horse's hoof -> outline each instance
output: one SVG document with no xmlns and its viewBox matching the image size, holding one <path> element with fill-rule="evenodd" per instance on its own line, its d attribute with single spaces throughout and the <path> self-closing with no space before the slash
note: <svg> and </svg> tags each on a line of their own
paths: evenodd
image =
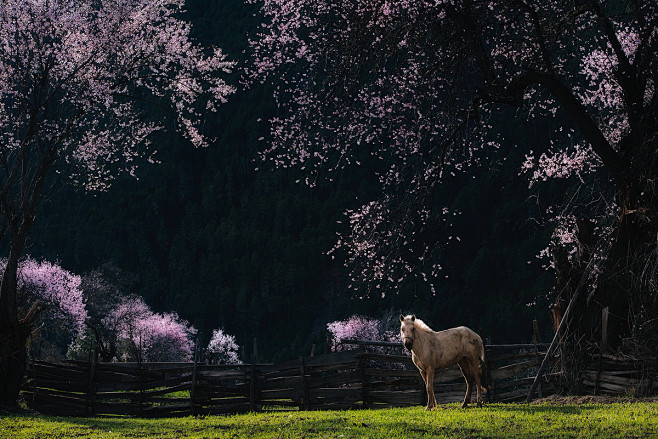
<svg viewBox="0 0 658 439">
<path fill-rule="evenodd" d="M 477 405 L 478 408 L 482 408 L 483 406 L 482 402 L 478 402 Z"/>
<path fill-rule="evenodd" d="M 461 407 L 461 408 L 466 409 L 468 408 L 468 404 L 467 403 L 463 403 Z"/>
</svg>

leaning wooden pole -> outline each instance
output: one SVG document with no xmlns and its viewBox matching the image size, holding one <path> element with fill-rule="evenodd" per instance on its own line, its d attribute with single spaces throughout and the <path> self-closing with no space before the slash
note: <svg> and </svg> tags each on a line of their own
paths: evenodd
<svg viewBox="0 0 658 439">
<path fill-rule="evenodd" d="M 573 295 L 563 316 L 556 332 L 543 360 L 527 396 L 526 402 L 530 402 L 543 374 L 549 363 L 549 360 L 559 343 L 560 337 L 568 324 L 568 318 L 575 302 L 589 277 L 590 271 L 590 267 L 594 260 L 591 258 L 582 275 L 576 290 Z"/>
</svg>

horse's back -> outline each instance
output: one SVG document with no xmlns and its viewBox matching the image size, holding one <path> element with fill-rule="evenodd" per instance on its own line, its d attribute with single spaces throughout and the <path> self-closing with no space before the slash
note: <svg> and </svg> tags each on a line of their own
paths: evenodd
<svg viewBox="0 0 658 439">
<path fill-rule="evenodd" d="M 476 332 L 465 326 L 459 326 L 452 329 L 461 340 L 461 345 L 464 350 L 464 354 L 470 353 L 478 357 L 484 358 L 484 346 L 483 342 L 481 338 Z"/>
</svg>

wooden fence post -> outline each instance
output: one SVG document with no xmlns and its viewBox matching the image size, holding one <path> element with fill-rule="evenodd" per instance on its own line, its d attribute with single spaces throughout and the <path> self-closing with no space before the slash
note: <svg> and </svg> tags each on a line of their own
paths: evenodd
<svg viewBox="0 0 658 439">
<path fill-rule="evenodd" d="M 607 341 L 607 334 L 609 311 L 609 307 L 602 308 L 601 323 L 601 339 L 599 356 L 597 364 L 597 368 L 595 381 L 594 386 L 594 396 L 598 395 L 599 391 L 601 370 L 603 354 L 606 349 Z"/>
<path fill-rule="evenodd" d="M 253 337 L 252 342 L 253 353 L 252 357 L 252 361 L 250 371 L 250 382 L 249 393 L 250 411 L 253 412 L 257 411 L 258 408 L 257 403 L 256 380 L 256 365 L 258 362 L 258 358 L 257 337 Z"/>
<path fill-rule="evenodd" d="M 199 358 L 199 336 L 195 337 L 194 358 L 192 378 L 190 392 L 190 408 L 192 415 L 196 415 L 197 411 L 195 407 L 195 393 L 197 370 L 197 366 Z"/>
<path fill-rule="evenodd" d="M 538 367 L 542 366 L 541 365 L 539 353 L 539 342 L 540 344 L 539 335 L 538 324 L 536 319 L 533 319 L 534 342 L 535 348 L 535 355 L 537 366 Z M 543 398 L 541 382 L 539 382 L 537 391 L 539 398 Z"/>
<path fill-rule="evenodd" d="M 253 337 L 253 354 L 252 363 L 258 363 L 259 359 L 258 358 L 257 337 Z"/>
<path fill-rule="evenodd" d="M 36 396 L 38 385 L 37 381 L 37 377 L 34 358 L 31 361 L 33 379 L 32 384 L 32 404 L 30 408 L 32 409 L 36 409 Z"/>
<path fill-rule="evenodd" d="M 88 379 L 86 393 L 86 398 L 88 406 L 87 414 L 92 414 L 95 412 L 96 394 L 94 386 L 95 376 L 99 353 L 98 352 L 98 346 L 96 345 L 94 349 L 94 352 L 90 359 L 89 368 Z"/>
<path fill-rule="evenodd" d="M 362 402 L 363 408 L 370 408 L 369 397 L 367 384 L 366 368 L 368 360 L 364 358 L 363 352 L 359 356 L 359 369 L 361 377 L 362 387 Z"/>
<path fill-rule="evenodd" d="M 608 328 L 609 311 L 609 307 L 607 305 L 602 311 L 602 329 L 601 350 L 605 350 L 607 346 Z"/>
<path fill-rule="evenodd" d="M 256 376 L 256 363 L 252 362 L 251 366 L 250 375 L 250 411 L 255 413 L 256 409 L 256 390 L 255 386 Z"/>
<path fill-rule="evenodd" d="M 310 410 L 310 404 L 308 383 L 306 377 L 305 370 L 304 357 L 299 356 L 299 360 L 300 374 L 301 379 L 302 391 L 302 404 L 300 404 L 300 409 L 306 410 Z"/>
</svg>

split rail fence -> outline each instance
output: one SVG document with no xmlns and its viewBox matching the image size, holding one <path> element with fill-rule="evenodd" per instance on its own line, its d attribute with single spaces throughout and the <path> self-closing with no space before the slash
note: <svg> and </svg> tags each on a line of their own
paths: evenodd
<svg viewBox="0 0 658 439">
<path fill-rule="evenodd" d="M 620 359 L 604 355 L 600 355 L 584 368 L 582 383 L 583 391 L 588 394 L 599 395 L 618 395 L 636 397 L 652 396 L 658 394 L 658 358 L 643 360 L 632 359 L 634 360 Z"/>
<path fill-rule="evenodd" d="M 422 405 L 426 404 L 426 395 L 421 378 L 408 355 L 368 352 L 363 348 L 310 357 L 274 364 L 214 365 L 187 363 L 103 363 L 72 362 L 67 364 L 55 364 L 39 361 L 30 362 L 23 388 L 23 397 L 29 406 L 43 413 L 76 416 L 101 415 L 118 415 L 153 417 L 222 414 L 269 410 L 304 410 L 376 408 Z M 544 354 L 539 350 L 546 345 L 491 345 L 486 347 L 490 389 L 489 400 L 495 402 L 524 400 Z M 436 372 L 435 391 L 438 403 L 459 402 L 464 398 L 465 384 L 458 367 Z M 554 391 L 553 374 L 544 376 L 541 387 L 544 396 Z M 381 343 L 387 350 L 393 349 L 392 345 Z"/>
</svg>

